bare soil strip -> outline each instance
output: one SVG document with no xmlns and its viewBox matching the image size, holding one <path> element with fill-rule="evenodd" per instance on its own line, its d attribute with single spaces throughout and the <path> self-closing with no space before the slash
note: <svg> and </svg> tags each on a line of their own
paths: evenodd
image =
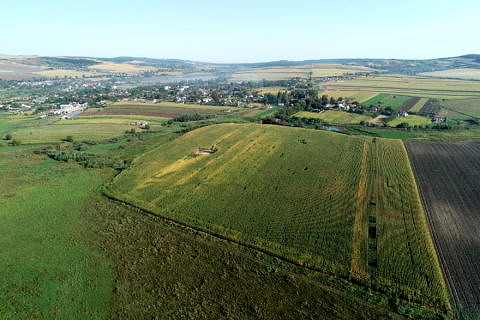
<svg viewBox="0 0 480 320">
<path fill-rule="evenodd" d="M 480 143 L 476 142 L 468 143 L 442 143 L 408 142 L 405 143 L 418 183 L 431 230 L 446 279 L 459 316 L 468 319 L 476 319 L 480 317 L 480 171 Z"/>
<path fill-rule="evenodd" d="M 400 108 L 399 112 L 406 112 L 408 111 L 415 105 L 419 102 L 421 98 L 419 97 L 413 97 L 406 101 L 406 103 Z"/>
</svg>

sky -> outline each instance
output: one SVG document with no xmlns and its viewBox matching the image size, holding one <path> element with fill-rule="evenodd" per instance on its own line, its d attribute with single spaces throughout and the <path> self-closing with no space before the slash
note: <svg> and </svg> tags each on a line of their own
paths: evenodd
<svg viewBox="0 0 480 320">
<path fill-rule="evenodd" d="M 214 0 L 95 0 L 18 0 L 12 1 L 0 0 L 5 3 L 1 5 L 0 26 L 0 53 L 18 55 L 112 57 L 127 56 L 182 59 L 209 62 L 255 62 L 279 60 L 298 60 L 332 58 L 390 58 L 419 59 L 455 56 L 472 53 L 480 53 L 480 1 L 476 0 L 365 0 L 361 1 L 333 0 L 328 1 L 320 0 L 256 0 L 224 1 Z"/>
</svg>

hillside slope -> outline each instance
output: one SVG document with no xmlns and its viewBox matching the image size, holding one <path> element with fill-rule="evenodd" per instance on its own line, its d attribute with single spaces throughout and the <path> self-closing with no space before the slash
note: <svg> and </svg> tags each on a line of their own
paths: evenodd
<svg viewBox="0 0 480 320">
<path fill-rule="evenodd" d="M 195 130 L 138 158 L 132 168 L 119 175 L 107 190 L 112 196 L 179 222 L 266 251 L 294 262 L 348 279 L 354 279 L 368 286 L 417 302 L 441 308 L 448 308 L 446 293 L 407 156 L 402 143 L 398 141 L 347 136 L 333 133 L 272 126 L 223 124 Z"/>
</svg>

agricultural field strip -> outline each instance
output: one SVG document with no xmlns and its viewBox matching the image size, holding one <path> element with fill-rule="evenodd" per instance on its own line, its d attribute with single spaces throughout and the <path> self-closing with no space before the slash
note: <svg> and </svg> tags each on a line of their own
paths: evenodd
<svg viewBox="0 0 480 320">
<path fill-rule="evenodd" d="M 371 117 L 359 114 L 351 113 L 340 111 L 327 110 L 319 113 L 311 112 L 301 111 L 293 115 L 293 117 L 301 118 L 305 118 L 320 119 L 326 122 L 334 124 L 343 124 L 347 123 L 350 124 L 359 123 L 362 121 L 370 121 Z"/>
<path fill-rule="evenodd" d="M 220 110 L 231 109 L 239 109 L 238 107 L 226 106 L 205 105 L 197 104 L 187 104 L 168 102 L 162 102 L 154 104 L 141 103 L 129 102 L 127 103 L 124 102 L 120 103 L 115 103 L 109 106 L 110 107 L 144 107 L 163 108 L 167 107 L 172 108 L 178 108 L 183 109 L 181 108 L 200 109 Z"/>
<path fill-rule="evenodd" d="M 162 107 L 156 108 L 138 107 L 108 107 L 104 109 L 97 112 L 101 112 L 114 111 L 120 111 L 133 112 L 137 111 L 141 112 L 145 111 L 150 112 L 162 112 L 183 113 L 225 113 L 220 110 L 214 109 L 207 109 L 199 108 L 195 109 L 187 108 L 174 108 Z M 89 115 L 92 113 L 85 113 L 85 115 Z"/>
<path fill-rule="evenodd" d="M 409 110 L 412 112 L 419 112 L 421 109 L 429 99 L 427 98 L 420 98 L 420 100 Z"/>
<path fill-rule="evenodd" d="M 354 85 L 343 85 L 335 84 L 334 86 L 340 89 L 340 88 L 353 91 L 356 90 L 356 91 L 371 90 L 375 91 L 390 90 L 398 90 L 398 92 L 407 93 L 413 93 L 417 94 L 426 93 L 434 94 L 441 93 L 459 93 L 456 95 L 451 96 L 460 96 L 471 95 L 476 96 L 480 95 L 480 90 L 476 91 L 477 90 L 464 90 L 442 89 L 419 88 L 409 87 L 400 87 L 380 86 L 376 86 L 368 85 L 370 86 Z"/>
<path fill-rule="evenodd" d="M 426 226 L 417 191 L 408 164 L 407 156 L 400 141 L 378 139 L 375 143 L 364 137 L 349 137 L 332 133 L 268 126 L 230 124 L 213 126 L 193 131 L 135 160 L 132 168 L 119 175 L 108 188 L 108 193 L 114 197 L 171 219 L 202 228 L 236 241 L 252 245 L 303 264 L 344 277 L 351 277 L 353 268 L 352 255 L 358 255 L 358 245 L 355 250 L 351 240 L 361 238 L 361 271 L 357 280 L 367 285 L 417 301 L 442 308 L 448 305 L 443 282 Z M 374 251 L 376 262 L 369 262 L 369 224 L 364 222 L 361 235 L 353 236 L 356 217 L 357 190 L 360 185 L 360 159 L 366 143 L 369 149 L 368 165 L 368 190 L 376 190 L 366 196 L 367 206 L 371 206 L 373 193 L 383 202 L 369 211 L 375 212 L 377 245 Z M 217 145 L 220 151 L 206 156 L 189 157 L 196 148 L 212 145 Z M 342 150 L 349 150 L 347 156 L 336 154 Z M 306 159 L 320 159 L 314 163 Z M 337 170 L 324 170 L 333 167 Z"/>
<path fill-rule="evenodd" d="M 398 95 L 394 95 L 381 93 L 368 100 L 363 102 L 366 106 L 372 105 L 376 105 L 380 106 L 384 108 L 389 107 L 396 111 L 400 111 L 402 109 L 408 104 L 411 99 L 417 99 L 408 96 Z"/>
<path fill-rule="evenodd" d="M 417 97 L 413 97 L 406 101 L 405 104 L 398 110 L 401 112 L 406 112 L 411 110 L 414 106 L 418 104 L 421 99 L 422 98 Z"/>
<path fill-rule="evenodd" d="M 480 258 L 480 238 L 478 230 L 480 219 L 478 212 L 480 205 L 480 166 L 478 160 L 480 156 L 480 146 L 479 142 L 467 143 L 433 143 L 407 142 L 406 146 L 417 177 L 432 233 L 447 281 L 456 305 L 461 311 L 474 318 L 480 316 L 479 302 L 480 298 L 480 274 L 478 268 L 478 262 Z"/>
</svg>

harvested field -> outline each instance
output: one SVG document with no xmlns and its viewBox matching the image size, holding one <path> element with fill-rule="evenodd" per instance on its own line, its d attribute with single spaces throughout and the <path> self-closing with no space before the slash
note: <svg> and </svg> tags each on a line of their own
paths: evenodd
<svg viewBox="0 0 480 320">
<path fill-rule="evenodd" d="M 409 110 L 419 102 L 422 99 L 418 97 L 413 97 L 411 98 L 405 102 L 405 103 L 399 110 L 399 112 L 404 112 L 411 111 Z"/>
<path fill-rule="evenodd" d="M 388 119 L 388 117 L 384 115 L 380 115 L 376 117 L 369 121 L 369 123 L 378 125 L 382 125 L 386 123 L 386 119 Z"/>
<path fill-rule="evenodd" d="M 424 114 L 437 114 L 442 108 L 441 104 L 436 100 L 434 99 L 429 99 L 419 111 L 419 113 Z"/>
<path fill-rule="evenodd" d="M 480 235 L 479 231 L 480 225 L 480 161 L 480 143 L 419 143 L 407 142 L 406 146 L 417 178 L 431 230 L 437 249 L 446 279 L 450 287 L 451 293 L 457 308 L 468 319 L 478 319 L 480 315 Z"/>
<path fill-rule="evenodd" d="M 420 110 L 425 104 L 429 99 L 427 98 L 420 98 L 420 100 L 413 106 L 410 109 L 411 112 L 419 112 Z"/>
</svg>

